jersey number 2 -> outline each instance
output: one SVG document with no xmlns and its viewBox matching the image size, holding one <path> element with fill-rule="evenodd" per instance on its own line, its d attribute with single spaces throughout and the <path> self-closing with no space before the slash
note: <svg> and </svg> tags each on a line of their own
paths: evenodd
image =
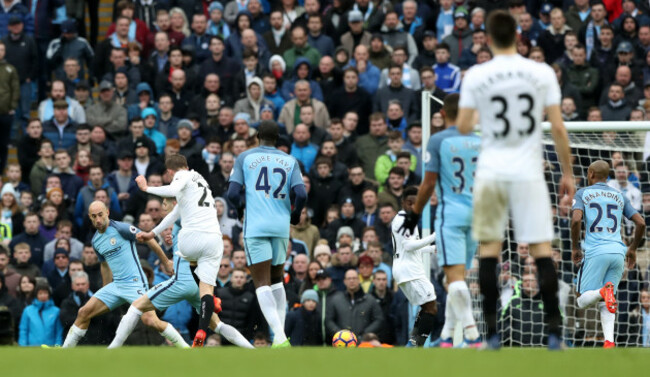
<svg viewBox="0 0 650 377">
<path fill-rule="evenodd" d="M 210 207 L 210 203 L 205 201 L 207 197 L 207 191 L 206 187 L 201 184 L 201 182 L 197 182 L 198 187 L 199 187 L 203 189 L 203 194 L 199 200 L 198 202 L 198 206 L 201 207 Z"/>
<path fill-rule="evenodd" d="M 502 96 L 494 96 L 489 100 L 492 102 L 499 102 L 501 105 L 501 111 L 494 116 L 505 124 L 503 131 L 494 133 L 494 137 L 498 139 L 501 138 L 506 138 L 510 132 L 511 126 L 510 121 L 506 116 L 508 109 L 508 101 Z M 536 122 L 531 112 L 534 107 L 534 100 L 532 96 L 526 93 L 518 95 L 518 100 L 523 100 L 528 103 L 528 108 L 521 113 L 522 118 L 525 118 L 529 120 L 529 127 L 525 130 L 519 130 L 519 136 L 526 136 L 532 134 L 536 126 Z"/>
<path fill-rule="evenodd" d="M 255 187 L 256 191 L 264 191 L 266 196 L 269 197 L 269 194 L 272 188 L 269 183 L 268 174 L 268 167 L 262 167 L 259 174 Z M 272 171 L 273 174 L 279 174 L 281 178 L 280 184 L 278 186 L 273 192 L 273 199 L 284 199 L 287 194 L 281 193 L 286 183 L 287 179 L 287 175 L 284 169 L 278 168 L 274 168 Z"/>
</svg>

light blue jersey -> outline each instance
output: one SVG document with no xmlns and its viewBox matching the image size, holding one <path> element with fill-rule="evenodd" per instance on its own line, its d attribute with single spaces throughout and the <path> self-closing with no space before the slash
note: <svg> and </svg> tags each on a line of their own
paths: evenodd
<svg viewBox="0 0 650 377">
<path fill-rule="evenodd" d="M 178 280 L 186 280 L 194 282 L 194 278 L 190 269 L 190 262 L 179 256 L 177 252 L 178 250 L 178 234 L 182 228 L 180 218 L 174 224 L 172 231 L 172 241 L 173 261 L 175 272 L 176 277 L 177 275 Z"/>
<path fill-rule="evenodd" d="M 290 192 L 294 186 L 303 185 L 299 166 L 294 157 L 272 147 L 261 146 L 244 152 L 237 157 L 231 176 L 230 181 L 239 183 L 245 187 L 246 212 L 244 224 L 244 238 L 261 238 L 265 237 L 278 238 L 288 238 L 290 233 L 290 219 L 291 209 Z"/>
<path fill-rule="evenodd" d="M 638 212 L 631 205 L 625 195 L 604 183 L 597 183 L 591 186 L 578 190 L 574 198 L 572 209 L 584 211 L 583 219 L 585 227 L 585 238 L 582 245 L 586 258 L 604 254 L 618 254 L 625 255 L 627 249 L 621 238 L 622 218 L 624 216 L 629 219 Z"/>
<path fill-rule="evenodd" d="M 425 171 L 438 174 L 436 192 L 439 202 L 437 209 L 435 225 L 437 253 L 440 266 L 465 265 L 469 267 L 477 248 L 477 243 L 471 238 L 472 208 L 472 192 L 474 184 L 474 175 L 480 147 L 481 140 L 476 134 L 464 135 L 460 134 L 454 125 L 432 136 L 427 146 L 427 151 Z"/>
<path fill-rule="evenodd" d="M 136 283 L 146 289 L 148 288 L 148 283 L 140 263 L 135 244 L 136 240 L 135 235 L 141 231 L 134 226 L 124 223 L 111 220 L 104 233 L 96 232 L 92 239 L 92 245 L 99 258 L 100 262 L 107 262 L 112 272 L 113 278 L 113 282 L 120 283 Z"/>
</svg>

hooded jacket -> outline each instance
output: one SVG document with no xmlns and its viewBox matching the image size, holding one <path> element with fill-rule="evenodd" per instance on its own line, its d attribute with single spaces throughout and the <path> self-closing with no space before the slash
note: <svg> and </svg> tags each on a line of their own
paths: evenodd
<svg viewBox="0 0 650 377">
<path fill-rule="evenodd" d="M 62 344 L 63 339 L 63 328 L 59 318 L 60 309 L 56 307 L 51 299 L 45 302 L 34 299 L 31 305 L 24 309 L 21 319 L 19 329 L 19 337 L 18 341 L 20 346 L 39 346 L 43 344 L 52 346 Z"/>
<path fill-rule="evenodd" d="M 25 32 L 29 35 L 34 35 L 34 18 L 26 5 L 23 4 L 21 0 L 13 0 L 7 8 L 3 2 L 0 2 L 0 38 L 5 36 L 8 32 L 9 19 L 13 16 L 17 16 L 21 18 L 23 22 Z M 45 38 L 49 39 L 51 37 L 48 30 Z M 45 20 L 44 25 L 50 25 L 49 20 Z M 63 0 L 59 0 L 59 6 L 63 4 Z M 45 0 L 41 0 L 40 2 Z"/>
<path fill-rule="evenodd" d="M 463 49 L 472 45 L 472 30 L 468 28 L 462 31 L 456 28 L 454 28 L 451 34 L 444 38 L 443 42 L 448 44 L 450 49 L 450 62 L 455 65 L 459 64 L 460 59 Z"/>
<path fill-rule="evenodd" d="M 311 97 L 324 102 L 323 94 L 320 85 L 316 81 L 312 80 L 313 69 L 311 64 L 308 59 L 304 57 L 300 57 L 295 61 L 291 75 L 289 79 L 283 82 L 281 90 L 282 96 L 285 101 L 289 101 L 295 97 L 294 92 L 295 84 L 299 79 L 297 75 L 298 68 L 303 64 L 307 65 L 308 71 L 308 76 L 304 79 L 309 81 L 311 90 Z"/>
<path fill-rule="evenodd" d="M 232 239 L 233 239 L 233 231 L 241 229 L 241 223 L 235 219 L 228 217 L 229 207 L 227 201 L 221 197 L 215 197 L 214 200 L 219 202 L 223 204 L 224 208 L 224 212 L 219 219 L 220 228 L 223 235 L 226 235 Z"/>
<path fill-rule="evenodd" d="M 156 129 L 158 125 L 158 120 L 159 116 L 157 111 L 154 108 L 148 107 L 141 111 L 143 112 L 141 114 L 142 119 L 152 115 L 156 118 L 156 123 L 153 128 L 149 128 L 145 127 L 144 131 L 144 135 L 145 135 L 155 142 L 157 154 L 164 155 L 164 150 L 167 141 L 167 137 Z"/>
<path fill-rule="evenodd" d="M 136 87 L 136 94 L 139 96 L 141 92 L 146 91 L 150 94 L 150 101 L 147 107 L 153 107 L 159 113 L 159 109 L 157 104 L 155 101 L 155 97 L 152 89 L 150 85 L 146 82 L 140 82 Z M 127 107 L 127 122 L 130 122 L 133 118 L 142 116 L 141 115 L 142 110 L 139 105 L 139 100 L 138 103 L 132 104 Z"/>
<path fill-rule="evenodd" d="M 243 98 L 237 101 L 235 104 L 233 112 L 236 114 L 241 113 L 247 113 L 251 118 L 251 122 L 256 122 L 260 120 L 260 110 L 263 105 L 267 105 L 274 106 L 273 102 L 265 98 L 263 94 L 264 88 L 262 80 L 258 77 L 253 77 L 255 78 L 251 79 L 246 88 L 246 98 Z M 257 101 L 253 100 L 250 93 L 250 86 L 253 84 L 257 84 L 260 89 L 260 96 Z"/>
</svg>

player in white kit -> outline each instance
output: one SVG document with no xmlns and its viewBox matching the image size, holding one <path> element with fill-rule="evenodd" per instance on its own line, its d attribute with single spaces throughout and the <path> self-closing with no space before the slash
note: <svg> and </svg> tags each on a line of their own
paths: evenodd
<svg viewBox="0 0 650 377">
<path fill-rule="evenodd" d="M 218 270 L 223 253 L 223 241 L 213 197 L 208 184 L 200 174 L 188 168 L 187 162 L 184 156 L 176 154 L 169 156 L 166 160 L 166 168 L 173 179 L 170 185 L 159 187 L 148 187 L 145 176 L 137 176 L 136 181 L 140 189 L 148 193 L 163 197 L 175 197 L 178 205 L 162 220 L 171 224 L 180 216 L 182 228 L 178 236 L 179 255 L 190 262 L 193 273 L 198 280 L 201 304 L 199 327 L 194 339 L 193 347 L 202 347 L 204 342 L 214 308 L 214 299 L 213 294 L 216 283 Z M 140 239 L 146 240 L 154 237 L 153 231 L 139 234 Z"/>
<path fill-rule="evenodd" d="M 430 245 L 435 239 L 435 233 L 420 239 L 417 227 L 412 230 L 401 230 L 405 214 L 411 210 L 416 201 L 418 188 L 411 186 L 403 190 L 402 209 L 392 221 L 391 228 L 394 253 L 393 260 L 393 276 L 396 282 L 411 304 L 421 306 L 412 331 L 409 341 L 413 346 L 423 346 L 434 327 L 436 322 L 437 307 L 435 290 L 424 269 L 423 264 L 424 258 L 423 253 L 430 253 L 435 252 L 435 247 Z"/>
<path fill-rule="evenodd" d="M 562 168 L 559 196 L 568 195 L 571 199 L 575 190 L 570 159 L 568 136 L 562 120 L 560 107 L 561 93 L 554 71 L 546 64 L 534 62 L 519 55 L 516 50 L 516 21 L 508 12 L 494 10 L 488 18 L 487 24 L 488 40 L 495 59 L 471 68 L 465 75 L 461 89 L 458 122 L 459 132 L 466 134 L 474 130 L 475 111 L 478 112 L 482 138 L 481 150 L 477 166 L 474 194 L 473 237 L 480 242 L 480 262 L 479 275 L 487 333 L 487 346 L 496 349 L 500 347 L 496 316 L 498 295 L 497 276 L 497 263 L 502 249 L 509 211 L 511 212 L 516 241 L 530 244 L 530 253 L 536 260 L 540 287 L 549 334 L 548 343 L 550 349 L 561 349 L 560 329 L 561 319 L 557 295 L 558 285 L 557 274 L 551 258 L 551 242 L 553 235 L 550 199 L 543 172 L 541 124 L 545 110 L 552 127 L 551 131 Z"/>
</svg>

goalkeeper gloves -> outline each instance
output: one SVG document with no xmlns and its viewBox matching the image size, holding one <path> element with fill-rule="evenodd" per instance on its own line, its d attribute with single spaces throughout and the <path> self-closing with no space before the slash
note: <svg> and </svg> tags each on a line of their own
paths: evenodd
<svg viewBox="0 0 650 377">
<path fill-rule="evenodd" d="M 419 222 L 420 216 L 421 215 L 409 210 L 407 213 L 400 216 L 404 216 L 404 221 L 402 225 L 397 231 L 403 235 L 405 235 L 407 231 L 411 234 L 413 234 L 414 230 L 417 226 Z"/>
</svg>

